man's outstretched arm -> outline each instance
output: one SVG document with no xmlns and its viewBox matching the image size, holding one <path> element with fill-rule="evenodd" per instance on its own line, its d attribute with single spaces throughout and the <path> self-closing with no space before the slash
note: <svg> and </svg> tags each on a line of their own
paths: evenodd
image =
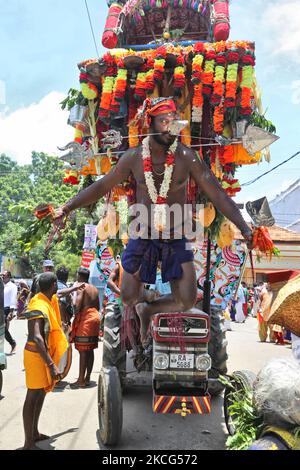
<svg viewBox="0 0 300 470">
<path fill-rule="evenodd" d="M 56 216 L 57 218 L 68 214 L 75 209 L 86 207 L 98 201 L 102 197 L 107 194 L 117 185 L 128 179 L 131 171 L 133 159 L 136 153 L 136 149 L 130 149 L 122 156 L 116 166 L 105 176 L 81 192 L 62 206 L 61 208 L 57 210 Z"/>
<path fill-rule="evenodd" d="M 231 199 L 223 189 L 217 179 L 207 165 L 202 160 L 201 162 L 193 150 L 187 149 L 187 155 L 190 168 L 190 173 L 200 189 L 205 193 L 218 210 L 238 227 L 247 242 L 251 244 L 252 238 L 252 231 L 244 220 L 238 207 L 235 202 Z"/>
</svg>

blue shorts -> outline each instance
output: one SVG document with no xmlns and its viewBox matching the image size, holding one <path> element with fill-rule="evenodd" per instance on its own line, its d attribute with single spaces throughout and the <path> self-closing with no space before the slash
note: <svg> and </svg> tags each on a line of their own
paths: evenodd
<svg viewBox="0 0 300 470">
<path fill-rule="evenodd" d="M 161 261 L 161 271 L 163 283 L 182 278 L 183 272 L 181 265 L 188 262 L 193 262 L 194 258 L 193 251 L 189 248 L 187 239 L 162 240 L 130 239 L 122 257 L 122 265 L 125 271 L 130 274 L 136 274 L 139 270 L 139 275 L 142 282 L 149 284 L 155 284 L 157 271 L 158 262 Z"/>
</svg>

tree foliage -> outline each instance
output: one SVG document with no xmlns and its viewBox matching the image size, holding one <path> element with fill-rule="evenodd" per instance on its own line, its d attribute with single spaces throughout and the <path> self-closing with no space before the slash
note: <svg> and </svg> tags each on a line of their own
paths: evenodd
<svg viewBox="0 0 300 470">
<path fill-rule="evenodd" d="M 45 234 L 36 233 L 36 243 L 30 251 L 25 250 L 34 239 L 30 229 L 35 223 L 34 210 L 40 204 L 51 204 L 55 207 L 59 207 L 78 192 L 78 187 L 63 184 L 63 164 L 57 158 L 41 153 L 32 152 L 32 164 L 23 166 L 19 165 L 6 155 L 0 155 L 0 253 L 7 256 L 14 256 L 20 259 L 23 266 L 24 276 L 30 276 L 34 272 L 40 272 L 47 239 Z M 86 211 L 82 209 L 71 216 L 66 230 L 60 243 L 52 247 L 49 254 L 57 266 L 64 265 L 68 267 L 73 275 L 79 265 L 84 237 L 84 224 L 89 223 L 94 223 L 98 220 Z"/>
</svg>

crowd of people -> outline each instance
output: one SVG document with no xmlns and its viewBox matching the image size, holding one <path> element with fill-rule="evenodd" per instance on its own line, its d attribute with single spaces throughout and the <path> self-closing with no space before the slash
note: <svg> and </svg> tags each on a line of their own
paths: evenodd
<svg viewBox="0 0 300 470">
<path fill-rule="evenodd" d="M 43 265 L 43 272 L 35 276 L 31 284 L 24 281 L 13 280 L 10 272 L 6 271 L 1 275 L 4 285 L 5 338 L 11 348 L 10 354 L 15 354 L 17 347 L 17 343 L 10 333 L 10 323 L 13 318 L 28 320 L 28 334 L 24 352 L 24 364 L 26 380 L 27 393 L 23 409 L 23 417 L 25 437 L 24 450 L 36 448 L 36 443 L 49 437 L 38 432 L 38 422 L 46 394 L 54 389 L 63 377 L 64 359 L 72 342 L 79 353 L 79 372 L 77 382 L 69 384 L 71 389 L 86 388 L 91 385 L 91 375 L 94 363 L 94 350 L 98 348 L 100 325 L 100 307 L 98 289 L 89 283 L 90 271 L 82 267 L 78 268 L 76 281 L 70 288 L 68 284 L 69 270 L 63 266 L 55 270 L 54 263 L 50 260 L 44 260 Z"/>
</svg>

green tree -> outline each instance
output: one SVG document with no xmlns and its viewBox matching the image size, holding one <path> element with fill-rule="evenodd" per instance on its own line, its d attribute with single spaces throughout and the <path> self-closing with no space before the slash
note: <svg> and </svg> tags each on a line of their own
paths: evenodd
<svg viewBox="0 0 300 470">
<path fill-rule="evenodd" d="M 25 270 L 27 276 L 40 271 L 42 261 L 45 255 L 45 248 L 48 236 L 41 228 L 34 214 L 34 209 L 41 204 L 51 204 L 55 207 L 59 207 L 78 192 L 78 187 L 63 184 L 64 171 L 62 162 L 58 159 L 42 153 L 32 152 L 32 165 L 20 166 L 9 157 L 5 155 L 0 155 L 0 253 L 9 256 L 14 256 L 20 259 Z M 97 223 L 97 218 L 85 210 L 81 210 L 71 215 L 67 228 L 60 243 L 52 246 L 49 255 L 55 262 L 56 266 L 63 265 L 69 268 L 73 276 L 78 267 L 84 239 L 84 224 L 89 223 Z M 29 242 L 33 245 L 28 252 Z M 39 232 L 34 232 L 39 225 Z"/>
</svg>

